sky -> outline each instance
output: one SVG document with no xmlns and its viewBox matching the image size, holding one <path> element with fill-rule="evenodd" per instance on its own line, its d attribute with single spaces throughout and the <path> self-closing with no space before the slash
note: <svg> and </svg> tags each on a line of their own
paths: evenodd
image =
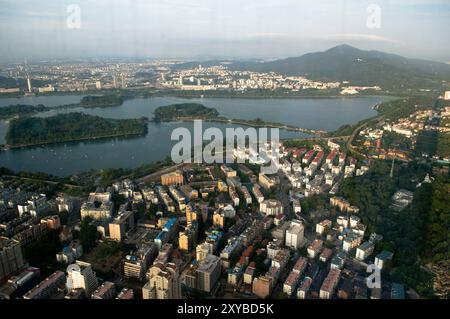
<svg viewBox="0 0 450 319">
<path fill-rule="evenodd" d="M 450 62 L 450 0 L 444 0 L 207 0 L 0 0 L 0 60 L 9 61 L 24 59 L 78 58 L 83 57 L 136 57 L 193 59 L 198 58 L 281 58 L 301 55 L 305 53 L 325 50 L 336 45 L 346 43 L 362 49 L 374 49 L 411 57 Z"/>
</svg>

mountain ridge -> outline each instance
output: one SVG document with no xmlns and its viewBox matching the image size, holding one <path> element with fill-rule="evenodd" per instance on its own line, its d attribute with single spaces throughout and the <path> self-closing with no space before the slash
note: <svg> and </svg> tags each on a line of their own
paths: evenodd
<svg viewBox="0 0 450 319">
<path fill-rule="evenodd" d="M 339 82 L 348 81 L 351 85 L 360 86 L 380 86 L 386 90 L 403 90 L 409 88 L 434 89 L 441 86 L 443 81 L 450 82 L 450 65 L 445 63 L 426 60 L 409 58 L 394 54 L 375 50 L 362 50 L 347 44 L 342 44 L 323 51 L 307 53 L 303 55 L 265 62 L 249 62 L 235 61 L 227 66 L 233 70 L 245 70 L 259 72 L 273 72 L 289 76 L 304 76 L 312 80 L 332 82 Z M 177 66 L 177 68 L 195 66 L 195 62 L 190 62 Z M 216 64 L 221 62 L 217 60 L 200 63 L 203 65 Z"/>
</svg>

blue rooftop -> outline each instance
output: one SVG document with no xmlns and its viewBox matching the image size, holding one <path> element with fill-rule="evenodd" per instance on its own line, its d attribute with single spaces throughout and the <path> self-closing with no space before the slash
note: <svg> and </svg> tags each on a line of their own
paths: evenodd
<svg viewBox="0 0 450 319">
<path fill-rule="evenodd" d="M 171 229 L 174 225 L 177 219 L 178 218 L 170 218 L 166 223 L 163 228 L 163 229 L 167 230 Z"/>
</svg>

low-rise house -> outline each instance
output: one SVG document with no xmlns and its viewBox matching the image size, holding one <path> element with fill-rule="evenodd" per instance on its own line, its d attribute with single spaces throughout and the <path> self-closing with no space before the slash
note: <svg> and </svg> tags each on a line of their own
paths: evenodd
<svg viewBox="0 0 450 319">
<path fill-rule="evenodd" d="M 315 239 L 311 245 L 307 248 L 308 257 L 310 258 L 314 258 L 318 255 L 321 250 L 323 245 L 323 241 L 319 239 Z"/>
<path fill-rule="evenodd" d="M 338 284 L 340 277 L 340 273 L 342 272 L 338 269 L 331 269 L 328 275 L 325 279 L 320 289 L 319 297 L 322 299 L 331 299 Z"/>
</svg>

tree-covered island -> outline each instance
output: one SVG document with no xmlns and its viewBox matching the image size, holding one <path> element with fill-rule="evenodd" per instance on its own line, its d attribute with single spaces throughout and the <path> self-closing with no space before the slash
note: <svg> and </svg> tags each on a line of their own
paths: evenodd
<svg viewBox="0 0 450 319">
<path fill-rule="evenodd" d="M 219 117 L 219 112 L 214 108 L 210 108 L 198 103 L 181 103 L 158 107 L 154 112 L 154 116 L 153 120 L 156 122 L 164 122 L 177 120 L 188 119 L 213 119 Z"/>
<path fill-rule="evenodd" d="M 143 135 L 147 133 L 147 125 L 148 119 L 144 117 L 137 119 L 110 119 L 79 113 L 68 113 L 45 118 L 29 117 L 15 119 L 11 121 L 6 135 L 6 142 L 8 147 L 18 147 L 72 141 L 131 135 Z"/>
</svg>

